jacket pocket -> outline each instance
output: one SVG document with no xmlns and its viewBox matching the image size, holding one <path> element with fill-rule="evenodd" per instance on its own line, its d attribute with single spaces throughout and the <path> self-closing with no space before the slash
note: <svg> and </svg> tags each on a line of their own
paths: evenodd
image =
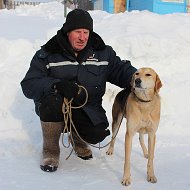
<svg viewBox="0 0 190 190">
<path fill-rule="evenodd" d="M 96 86 L 97 85 L 101 85 L 101 84 L 106 82 L 106 73 L 107 67 L 103 66 L 96 66 L 90 65 L 92 66 L 86 66 L 86 69 L 87 73 L 86 71 L 87 77 L 86 75 L 86 80 L 89 80 L 87 81 L 86 81 L 88 85 Z"/>
</svg>

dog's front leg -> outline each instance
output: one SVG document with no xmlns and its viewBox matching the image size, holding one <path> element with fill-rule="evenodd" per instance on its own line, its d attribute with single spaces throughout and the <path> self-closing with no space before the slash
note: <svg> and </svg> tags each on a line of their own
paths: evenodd
<svg viewBox="0 0 190 190">
<path fill-rule="evenodd" d="M 154 164 L 153 166 L 154 154 L 155 144 L 156 136 L 154 132 L 152 132 L 148 134 L 148 157 L 147 172 L 147 181 L 151 182 L 152 183 L 156 183 L 157 181 L 157 179 L 155 175 L 154 174 Z"/>
<path fill-rule="evenodd" d="M 130 160 L 132 145 L 132 140 L 133 136 L 131 135 L 127 132 L 126 131 L 125 140 L 125 159 L 124 168 L 124 172 L 122 182 L 123 185 L 129 185 L 131 184 L 130 173 Z"/>
<path fill-rule="evenodd" d="M 148 152 L 144 142 L 144 134 L 139 133 L 139 140 L 141 147 L 143 151 L 144 157 L 148 159 Z"/>
</svg>

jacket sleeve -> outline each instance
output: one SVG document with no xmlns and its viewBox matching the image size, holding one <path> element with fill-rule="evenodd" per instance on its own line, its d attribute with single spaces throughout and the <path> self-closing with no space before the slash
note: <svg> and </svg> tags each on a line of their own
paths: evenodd
<svg viewBox="0 0 190 190">
<path fill-rule="evenodd" d="M 122 60 L 117 56 L 115 52 L 112 48 L 108 46 L 109 50 L 108 49 L 109 54 L 108 74 L 108 80 L 109 82 L 122 88 L 130 88 L 130 83 L 133 75 L 136 71 L 137 69 L 131 65 L 131 62 L 127 60 Z"/>
<path fill-rule="evenodd" d="M 29 70 L 27 72 L 24 78 L 21 82 L 21 87 L 24 94 L 27 98 L 37 101 L 46 94 L 51 93 L 52 89 L 52 85 L 60 81 L 59 79 L 56 79 L 48 76 L 48 68 L 46 67 L 47 63 L 47 53 L 42 50 L 39 50 L 34 56 L 30 64 Z"/>
</svg>

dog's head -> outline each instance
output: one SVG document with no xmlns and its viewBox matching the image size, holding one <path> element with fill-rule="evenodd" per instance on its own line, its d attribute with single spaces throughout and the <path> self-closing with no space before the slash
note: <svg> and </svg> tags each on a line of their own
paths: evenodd
<svg viewBox="0 0 190 190">
<path fill-rule="evenodd" d="M 138 93 L 139 95 L 143 92 L 147 92 L 147 96 L 151 94 L 150 93 L 154 94 L 159 92 L 159 90 L 162 86 L 162 83 L 157 73 L 151 68 L 140 68 L 133 74 L 132 81 L 131 80 L 132 91 L 137 92 L 134 94 Z"/>
</svg>

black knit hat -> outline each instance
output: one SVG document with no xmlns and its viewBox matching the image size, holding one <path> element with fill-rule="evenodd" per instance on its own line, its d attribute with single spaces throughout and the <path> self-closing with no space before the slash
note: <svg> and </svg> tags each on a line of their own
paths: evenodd
<svg viewBox="0 0 190 190">
<path fill-rule="evenodd" d="M 93 31 L 93 20 L 88 12 L 84 10 L 80 9 L 75 9 L 68 13 L 68 14 L 66 18 L 66 22 L 63 24 L 63 28 L 62 28 L 64 33 L 66 33 L 73 30 L 81 28 L 88 29 L 91 31 Z"/>
</svg>

